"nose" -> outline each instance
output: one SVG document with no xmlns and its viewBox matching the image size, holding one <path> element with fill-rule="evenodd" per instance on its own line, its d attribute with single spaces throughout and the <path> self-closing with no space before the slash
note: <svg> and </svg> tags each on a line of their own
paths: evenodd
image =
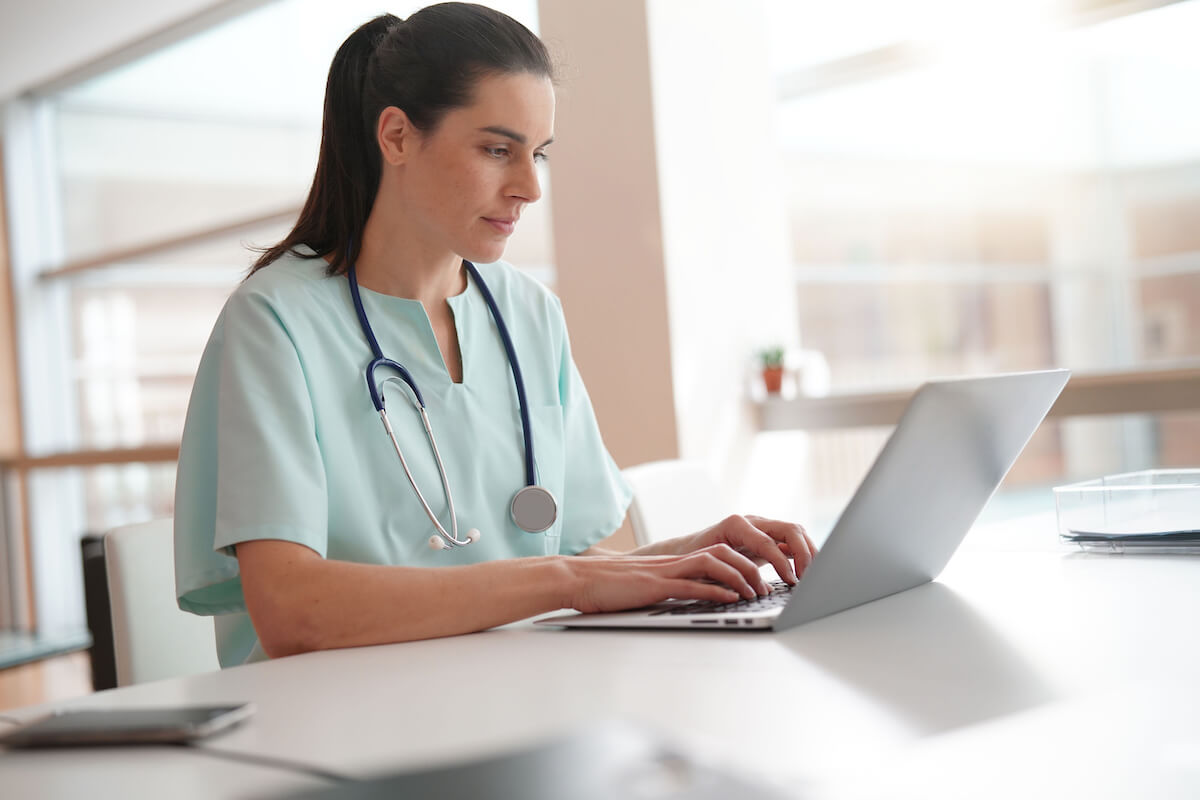
<svg viewBox="0 0 1200 800">
<path fill-rule="evenodd" d="M 537 163 L 531 156 L 528 160 L 521 160 L 514 168 L 516 173 L 513 177 L 509 193 L 511 197 L 520 199 L 527 203 L 536 202 L 542 195 Z"/>
</svg>

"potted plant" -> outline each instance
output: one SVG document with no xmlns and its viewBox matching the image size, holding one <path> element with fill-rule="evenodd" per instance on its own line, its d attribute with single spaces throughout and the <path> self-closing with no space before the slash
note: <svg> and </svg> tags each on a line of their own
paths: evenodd
<svg viewBox="0 0 1200 800">
<path fill-rule="evenodd" d="M 781 392 L 784 368 L 783 364 L 784 358 L 784 348 L 776 346 L 760 350 L 759 357 L 762 369 L 762 376 L 766 391 L 770 394 L 777 394 Z"/>
</svg>

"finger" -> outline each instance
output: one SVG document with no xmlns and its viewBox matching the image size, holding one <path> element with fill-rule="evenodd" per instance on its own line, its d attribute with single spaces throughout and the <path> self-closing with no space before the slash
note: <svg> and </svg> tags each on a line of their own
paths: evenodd
<svg viewBox="0 0 1200 800">
<path fill-rule="evenodd" d="M 747 599 L 754 599 L 759 595 L 747 580 L 744 574 L 736 568 L 715 555 L 712 547 L 705 550 L 690 554 L 677 562 L 671 571 L 673 577 L 689 578 L 708 577 L 734 590 Z M 732 554 L 732 549 L 726 548 Z M 745 559 L 744 555 L 738 557 Z"/>
<path fill-rule="evenodd" d="M 802 553 L 805 553 L 803 541 L 798 531 L 798 526 L 751 515 L 744 517 L 750 525 L 770 543 L 770 550 L 775 554 L 767 558 L 781 579 L 790 584 L 795 584 L 807 563 L 806 556 L 802 555 L 798 560 L 794 558 L 796 547 L 800 548 Z"/>
<path fill-rule="evenodd" d="M 754 525 L 749 518 L 742 518 L 742 524 L 729 532 L 729 536 L 738 540 L 740 546 L 756 557 L 768 563 L 773 567 L 780 578 L 789 583 L 795 583 L 797 576 L 780 543 L 775 538 Z M 769 588 L 756 568 L 755 570 L 756 578 L 755 583 L 761 594 L 769 594 Z"/>
<path fill-rule="evenodd" d="M 812 562 L 815 552 L 805 530 L 800 525 L 794 525 L 785 532 L 790 548 L 793 552 L 793 560 L 797 573 L 802 576 Z"/>
<path fill-rule="evenodd" d="M 685 578 L 665 579 L 664 584 L 667 593 L 666 597 L 683 600 L 708 600 L 719 603 L 733 603 L 741 599 L 737 592 L 719 584 L 702 582 Z"/>
<path fill-rule="evenodd" d="M 803 574 L 811 563 L 815 554 L 815 549 L 802 526 L 777 520 L 758 517 L 747 517 L 751 522 L 777 540 L 781 540 L 781 545 L 785 545 L 793 562 L 794 574 L 797 579 Z"/>
<path fill-rule="evenodd" d="M 759 570 L 759 564 L 742 551 L 740 547 L 735 549 L 731 544 L 726 543 L 711 546 L 705 549 L 721 560 L 739 570 L 748 583 L 759 596 L 769 594 L 770 590 Z M 748 523 L 743 520 L 742 525 L 757 534 L 761 534 Z"/>
</svg>

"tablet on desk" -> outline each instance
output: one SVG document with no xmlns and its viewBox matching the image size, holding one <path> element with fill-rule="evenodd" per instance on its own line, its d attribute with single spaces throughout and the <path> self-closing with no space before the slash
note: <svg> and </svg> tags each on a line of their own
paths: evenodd
<svg viewBox="0 0 1200 800">
<path fill-rule="evenodd" d="M 70 710 L 49 715 L 7 732 L 0 733 L 0 746 L 12 748 L 23 747 L 181 743 L 208 736 L 236 725 L 250 716 L 254 709 L 250 703 L 213 706 L 128 709 Z"/>
</svg>

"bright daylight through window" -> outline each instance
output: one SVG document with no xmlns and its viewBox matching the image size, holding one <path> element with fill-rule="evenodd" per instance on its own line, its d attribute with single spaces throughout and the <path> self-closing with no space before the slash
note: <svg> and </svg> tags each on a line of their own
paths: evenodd
<svg viewBox="0 0 1200 800">
<path fill-rule="evenodd" d="M 931 376 L 1066 366 L 1078 373 L 1168 367 L 1200 354 L 1200 106 L 1190 100 L 1200 79 L 1200 2 L 1182 2 L 1126 16 L 1110 14 L 1119 4 L 1071 2 L 966 3 L 938 0 L 898 3 L 858 1 L 821 5 L 781 1 L 772 4 L 773 57 L 779 93 L 779 143 L 787 191 L 804 361 L 798 381 L 808 391 L 865 392 L 912 386 Z M 1008 481 L 1009 488 L 1049 485 L 1065 477 L 1200 462 L 1200 414 L 1050 421 L 1035 438 Z M 833 514 L 853 488 L 890 431 L 860 430 L 778 435 L 788 441 L 771 447 L 781 455 L 803 450 L 811 501 Z"/>
<path fill-rule="evenodd" d="M 790 341 L 784 394 L 795 397 L 908 390 L 928 377 L 1064 366 L 1080 374 L 1168 368 L 1200 359 L 1200 105 L 1192 100 L 1200 80 L 1200 1 L 1130 3 L 1100 0 L 764 0 L 771 64 L 758 87 L 774 86 L 777 155 L 735 152 L 720 170 L 775 170 L 783 190 L 798 328 Z M 86 455 L 79 463 L 30 470 L 27 489 L 39 622 L 49 627 L 83 625 L 78 535 L 171 513 L 175 455 L 195 368 L 218 311 L 255 256 L 246 246 L 272 244 L 292 225 L 313 176 L 328 59 L 347 33 L 381 8 L 365 1 L 275 0 L 173 38 L 156 51 L 13 100 L 4 139 L 18 291 L 26 453 Z M 1028 510 L 1027 497 L 1044 503 L 1049 485 L 1128 469 L 1200 464 L 1200 412 L 1051 419 L 1035 436 L 990 510 Z M 849 428 L 757 433 L 745 483 L 760 492 L 745 505 L 822 528 L 838 512 L 891 430 L 858 420 Z M 504 258 L 551 285 L 555 284 L 549 192 L 524 215 Z M 673 358 L 711 385 L 710 343 L 675 336 Z M 697 129 L 688 92 L 653 98 L 660 115 L 685 116 L 688 135 Z M 537 29 L 538 0 L 490 3 Z M 690 4 L 649 2 L 650 18 L 676 23 Z M 738 210 L 765 219 L 781 204 L 746 196 Z M 687 418 L 707 442 L 727 428 L 697 412 Z M 678 197 L 663 191 L 663 218 L 679 219 Z M 705 403 L 677 385 L 676 407 Z M 390 10 L 404 16 L 423 3 L 404 2 Z M 671 142 L 658 142 L 662 174 Z"/>
<path fill-rule="evenodd" d="M 24 245 L 18 266 L 33 274 L 22 302 L 23 393 L 39 401 L 25 404 L 25 447 L 29 453 L 77 453 L 90 466 L 37 469 L 28 476 L 30 523 L 37 550 L 33 565 L 39 625 L 49 630 L 83 625 L 82 581 L 79 576 L 79 534 L 172 514 L 175 464 L 164 459 L 177 448 L 196 365 L 220 308 L 256 256 L 251 247 L 274 244 L 290 229 L 313 177 L 328 62 L 347 33 L 381 10 L 377 3 L 276 0 L 194 31 L 134 60 L 15 102 L 9 125 L 21 130 L 7 141 L 9 162 L 34 165 L 13 176 L 22 208 L 40 211 L 18 234 Z M 554 281 L 547 201 L 530 208 L 509 248 L 508 258 L 545 282 Z M 536 29 L 536 0 L 491 3 Z M 423 4 L 408 1 L 389 8 L 405 16 Z"/>
</svg>

